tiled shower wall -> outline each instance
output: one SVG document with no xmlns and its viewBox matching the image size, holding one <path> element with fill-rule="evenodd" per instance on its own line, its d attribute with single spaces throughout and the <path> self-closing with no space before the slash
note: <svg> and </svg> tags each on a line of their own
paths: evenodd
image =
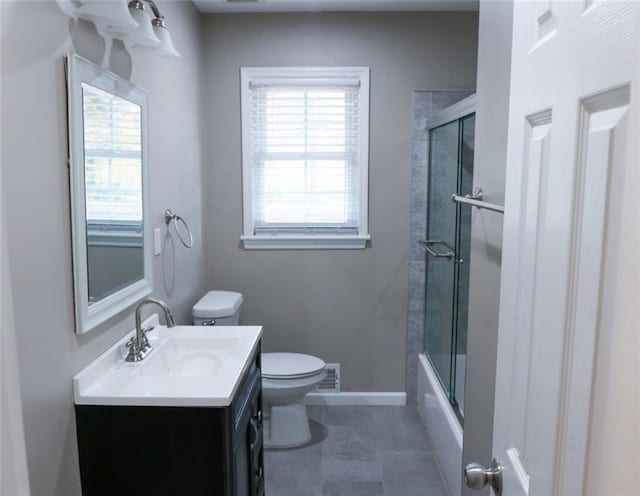
<svg viewBox="0 0 640 496">
<path fill-rule="evenodd" d="M 467 90 L 436 90 L 434 91 L 415 91 L 413 95 L 413 120 L 411 194 L 410 233 L 409 283 L 407 343 L 407 402 L 413 404 L 417 402 L 417 374 L 418 356 L 424 349 L 425 276 L 426 262 L 425 253 L 417 242 L 426 238 L 427 198 L 429 146 L 427 130 L 431 117 L 447 107 L 473 93 Z"/>
</svg>

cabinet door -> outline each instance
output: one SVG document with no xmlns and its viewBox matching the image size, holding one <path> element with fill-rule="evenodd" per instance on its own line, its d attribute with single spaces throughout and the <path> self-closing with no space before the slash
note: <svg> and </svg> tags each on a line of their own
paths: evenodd
<svg viewBox="0 0 640 496">
<path fill-rule="evenodd" d="M 264 475 L 263 452 L 263 436 L 262 417 L 261 392 L 259 389 L 253 399 L 251 409 L 252 413 L 249 426 L 250 430 L 249 441 L 250 439 L 250 447 L 249 447 L 251 462 L 250 466 L 252 472 L 250 476 L 251 486 L 251 496 L 263 496 L 264 492 Z"/>
<path fill-rule="evenodd" d="M 253 494 L 250 487 L 251 475 L 250 450 L 249 431 L 250 427 L 248 423 L 247 426 L 242 431 L 238 433 L 239 437 L 237 446 L 234 454 L 235 462 L 235 496 L 250 496 Z"/>
<path fill-rule="evenodd" d="M 264 492 L 263 455 L 262 415 L 261 400 L 261 375 L 259 367 L 255 367 L 250 371 L 244 386 L 237 400 L 237 407 L 233 410 L 237 412 L 234 423 L 236 427 L 234 434 L 234 467 L 235 489 L 234 496 L 262 496 Z"/>
</svg>

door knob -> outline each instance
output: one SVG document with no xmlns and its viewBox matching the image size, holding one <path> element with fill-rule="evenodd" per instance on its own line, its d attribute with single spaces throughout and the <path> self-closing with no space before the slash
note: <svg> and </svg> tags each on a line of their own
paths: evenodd
<svg viewBox="0 0 640 496">
<path fill-rule="evenodd" d="M 488 469 L 477 463 L 470 463 L 465 468 L 465 482 L 468 487 L 475 490 L 479 490 L 482 489 L 488 485 L 492 488 L 496 496 L 501 496 L 502 492 L 502 467 L 499 461 L 494 457 L 491 465 Z"/>
</svg>

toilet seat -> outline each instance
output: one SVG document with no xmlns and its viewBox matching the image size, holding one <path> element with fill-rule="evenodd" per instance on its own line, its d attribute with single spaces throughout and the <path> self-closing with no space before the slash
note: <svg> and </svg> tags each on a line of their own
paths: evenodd
<svg viewBox="0 0 640 496">
<path fill-rule="evenodd" d="M 261 357 L 262 363 L 262 377 L 266 379 L 278 380 L 295 379 L 302 379 L 318 375 L 324 372 L 325 365 L 324 361 L 316 357 L 308 355 L 295 353 L 262 353 Z"/>
</svg>

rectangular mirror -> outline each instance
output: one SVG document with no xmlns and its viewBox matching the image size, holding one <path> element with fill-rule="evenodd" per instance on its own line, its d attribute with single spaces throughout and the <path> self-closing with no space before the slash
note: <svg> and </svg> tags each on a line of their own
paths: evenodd
<svg viewBox="0 0 640 496">
<path fill-rule="evenodd" d="M 70 55 L 66 57 L 68 100 L 71 201 L 76 329 L 78 335 L 86 332 L 150 294 L 152 289 L 150 226 L 148 221 L 147 154 L 146 93 L 128 81 L 89 62 L 76 55 Z"/>
</svg>

